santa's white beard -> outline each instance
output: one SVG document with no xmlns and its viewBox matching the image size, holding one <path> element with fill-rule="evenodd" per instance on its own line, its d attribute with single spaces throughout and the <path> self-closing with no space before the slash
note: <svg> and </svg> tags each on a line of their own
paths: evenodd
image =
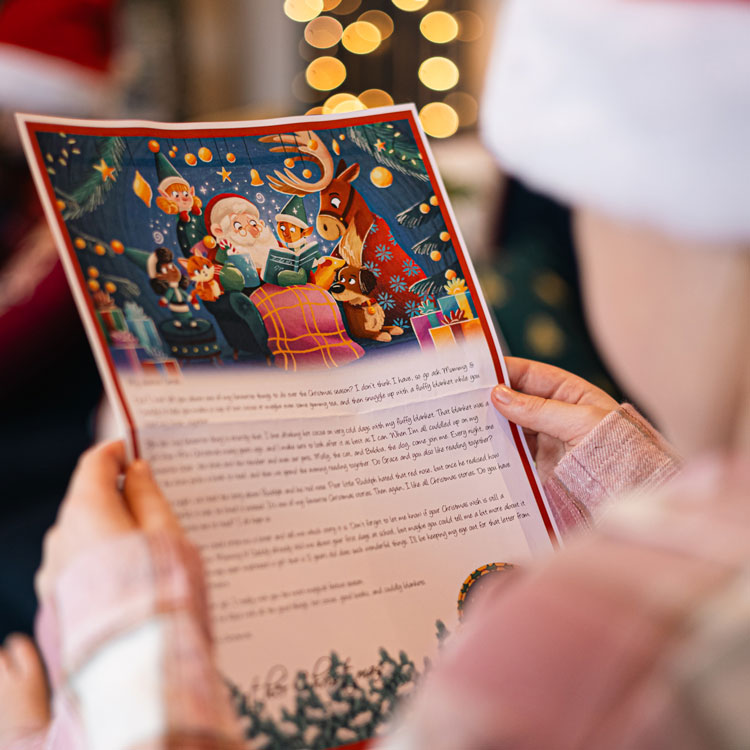
<svg viewBox="0 0 750 750">
<path fill-rule="evenodd" d="M 250 258 L 254 266 L 258 268 L 263 269 L 265 265 L 269 251 L 273 248 L 279 246 L 269 227 L 265 226 L 257 238 L 249 234 L 243 236 L 233 232 L 228 233 L 230 241 L 237 252 Z"/>
</svg>

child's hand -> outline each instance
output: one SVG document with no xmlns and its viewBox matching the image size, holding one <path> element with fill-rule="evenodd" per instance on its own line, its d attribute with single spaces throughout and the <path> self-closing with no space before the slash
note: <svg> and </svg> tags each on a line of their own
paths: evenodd
<svg viewBox="0 0 750 750">
<path fill-rule="evenodd" d="M 525 359 L 506 357 L 506 363 L 513 390 L 501 384 L 492 390 L 492 403 L 502 415 L 522 427 L 542 481 L 546 481 L 561 458 L 583 440 L 600 421 L 620 405 L 603 391 L 583 379 L 557 367 Z"/>
<path fill-rule="evenodd" d="M 171 529 L 180 533 L 179 524 L 154 479 L 146 462 L 141 460 L 135 461 L 126 470 L 124 444 L 119 441 L 96 446 L 82 455 L 73 475 L 55 523 L 45 536 L 42 563 L 35 579 L 37 595 L 40 601 L 49 595 L 59 574 L 77 554 L 110 537 L 139 529 L 146 530 Z M 124 472 L 125 478 L 123 490 L 118 490 L 118 479 Z"/>
</svg>

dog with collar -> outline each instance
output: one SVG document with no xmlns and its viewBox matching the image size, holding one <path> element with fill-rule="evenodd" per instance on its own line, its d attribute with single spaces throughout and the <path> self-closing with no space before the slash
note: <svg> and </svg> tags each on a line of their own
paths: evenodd
<svg viewBox="0 0 750 750">
<path fill-rule="evenodd" d="M 338 269 L 336 279 L 328 291 L 337 301 L 342 302 L 350 333 L 353 337 L 366 338 L 388 343 L 395 336 L 403 334 L 403 329 L 398 326 L 384 326 L 385 314 L 383 308 L 371 295 L 377 284 L 375 275 L 367 269 L 348 264 Z"/>
</svg>

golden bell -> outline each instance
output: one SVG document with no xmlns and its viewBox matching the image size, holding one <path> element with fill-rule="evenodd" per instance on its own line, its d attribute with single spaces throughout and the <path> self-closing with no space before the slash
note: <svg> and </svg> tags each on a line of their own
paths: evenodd
<svg viewBox="0 0 750 750">
<path fill-rule="evenodd" d="M 264 184 L 264 182 L 261 178 L 256 168 L 251 168 L 251 185 L 255 186 L 259 186 Z"/>
</svg>

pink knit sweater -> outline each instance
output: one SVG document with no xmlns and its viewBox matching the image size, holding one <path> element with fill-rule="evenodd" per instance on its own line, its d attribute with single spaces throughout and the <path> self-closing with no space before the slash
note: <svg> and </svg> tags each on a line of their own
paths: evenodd
<svg viewBox="0 0 750 750">
<path fill-rule="evenodd" d="M 581 535 L 544 567 L 528 573 L 481 601 L 449 644 L 398 729 L 384 742 L 388 750 L 482 748 L 681 748 L 685 750 L 749 746 L 750 728 L 744 697 L 750 677 L 750 598 L 747 587 L 750 471 L 745 463 L 714 460 L 698 463 L 661 488 L 677 471 L 678 459 L 657 433 L 627 405 L 607 417 L 583 443 L 561 461 L 546 487 L 557 522 L 567 531 L 589 526 L 602 518 L 596 533 Z M 47 737 L 19 738 L 18 747 L 79 748 L 240 748 L 240 733 L 230 716 L 228 699 L 213 666 L 199 563 L 189 544 L 168 535 L 134 535 L 92 552 L 64 573 L 54 598 L 44 603 L 38 619 L 38 636 L 55 688 L 55 720 Z M 638 489 L 636 498 L 613 504 L 607 499 Z M 102 712 L 107 705 L 120 707 L 115 713 Z"/>
</svg>

